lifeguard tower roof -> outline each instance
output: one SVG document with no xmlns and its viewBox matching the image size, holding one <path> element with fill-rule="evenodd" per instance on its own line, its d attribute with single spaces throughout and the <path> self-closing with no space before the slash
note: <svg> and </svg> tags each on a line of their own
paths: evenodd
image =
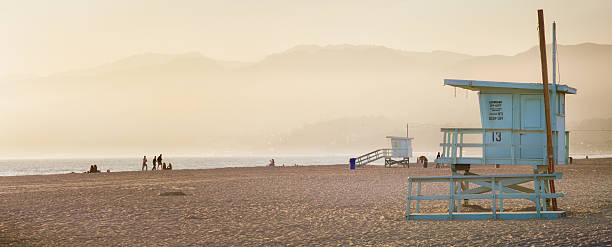
<svg viewBox="0 0 612 247">
<path fill-rule="evenodd" d="M 480 91 L 488 89 L 496 89 L 498 90 L 504 88 L 511 89 L 534 90 L 542 90 L 542 83 L 530 83 L 508 82 L 484 81 L 468 80 L 448 79 L 444 79 L 444 85 L 448 85 L 462 88 L 475 91 Z M 559 84 L 557 87 L 557 92 L 569 94 L 576 94 L 577 90 L 574 88 L 564 85 Z M 553 85 L 549 83 L 549 89 L 552 90 L 553 89 Z"/>
<path fill-rule="evenodd" d="M 386 136 L 386 138 L 394 139 L 403 140 L 411 140 L 415 138 L 412 138 L 404 137 L 390 136 Z"/>
</svg>

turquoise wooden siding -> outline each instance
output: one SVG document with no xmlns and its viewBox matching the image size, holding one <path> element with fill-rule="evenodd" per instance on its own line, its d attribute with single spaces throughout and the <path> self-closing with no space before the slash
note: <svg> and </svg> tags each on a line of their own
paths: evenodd
<svg viewBox="0 0 612 247">
<path fill-rule="evenodd" d="M 448 162 L 458 164 L 473 164 L 477 163 L 488 164 L 545 164 L 546 158 L 545 110 L 542 89 L 542 84 L 531 83 L 500 82 L 445 79 L 445 85 L 449 85 L 479 92 L 479 104 L 482 128 L 480 132 L 482 136 L 482 144 L 463 143 L 463 134 L 478 133 L 475 129 L 443 129 L 445 136 L 443 146 L 443 155 L 439 162 Z M 565 94 L 576 94 L 576 89 L 563 85 L 557 85 L 557 96 L 555 101 L 551 103 L 551 110 L 554 150 L 557 164 L 566 164 L 568 149 L 567 145 L 568 134 L 565 130 Z M 482 147 L 482 157 L 467 157 L 463 155 L 463 147 Z"/>
</svg>

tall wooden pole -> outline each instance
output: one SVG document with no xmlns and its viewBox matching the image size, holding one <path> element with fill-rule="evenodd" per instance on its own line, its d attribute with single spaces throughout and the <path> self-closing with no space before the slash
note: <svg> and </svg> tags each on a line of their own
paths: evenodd
<svg viewBox="0 0 612 247">
<path fill-rule="evenodd" d="M 409 138 L 409 125 L 407 122 L 406 127 L 406 137 Z"/>
<path fill-rule="evenodd" d="M 548 82 L 547 63 L 546 51 L 545 34 L 544 23 L 543 10 L 539 8 L 538 13 L 539 41 L 539 45 L 541 57 L 542 74 L 544 97 L 546 124 L 547 145 L 547 149 L 548 173 L 554 173 L 554 153 L 552 143 L 552 132 L 550 111 L 549 88 Z M 550 191 L 551 193 L 555 193 L 554 181 L 549 179 Z M 557 205 L 556 198 L 552 198 L 552 202 L 553 210 L 557 211 Z"/>
</svg>

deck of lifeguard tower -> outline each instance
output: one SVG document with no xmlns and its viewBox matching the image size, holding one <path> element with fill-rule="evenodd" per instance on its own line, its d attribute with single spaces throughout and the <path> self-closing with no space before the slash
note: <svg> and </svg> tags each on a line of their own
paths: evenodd
<svg viewBox="0 0 612 247">
<path fill-rule="evenodd" d="M 551 184 L 562 177 L 561 173 L 549 173 L 546 164 L 548 163 L 545 126 L 545 107 L 542 84 L 467 80 L 445 79 L 444 84 L 449 86 L 458 87 L 478 92 L 482 128 L 442 128 L 443 137 L 441 145 L 443 155 L 434 162 L 451 165 L 451 173 L 447 176 L 425 177 L 412 177 L 408 179 L 408 192 L 405 218 L 408 220 L 431 219 L 522 219 L 537 218 L 551 219 L 565 217 L 565 211 L 554 210 L 553 201 L 565 195 L 561 193 L 556 193 Z M 550 105 L 552 118 L 551 122 L 553 146 L 553 159 L 556 164 L 567 164 L 569 151 L 569 132 L 565 130 L 565 94 L 576 94 L 576 89 L 563 85 L 548 85 L 552 95 Z M 512 166 L 523 165 L 531 168 L 520 174 L 493 174 L 483 175 L 474 173 L 473 165 L 498 165 Z M 515 199 L 527 200 L 533 202 L 534 210 L 529 212 L 508 212 L 504 205 L 504 201 Z M 422 213 L 419 208 L 422 201 L 445 200 L 448 205 L 448 211 L 444 213 Z M 462 207 L 469 206 L 469 201 L 483 199 L 490 201 L 491 208 L 490 212 L 484 213 L 463 212 Z M 446 194 L 423 194 L 422 187 L 433 183 L 444 183 L 448 188 Z M 416 206 L 412 212 L 412 203 Z"/>
</svg>

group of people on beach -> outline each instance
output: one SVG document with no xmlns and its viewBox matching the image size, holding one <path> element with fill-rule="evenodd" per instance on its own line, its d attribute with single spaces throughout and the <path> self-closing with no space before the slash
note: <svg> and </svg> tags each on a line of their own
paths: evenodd
<svg viewBox="0 0 612 247">
<path fill-rule="evenodd" d="M 267 167 L 277 167 L 275 163 L 275 159 L 271 159 L 270 161 L 269 159 L 269 165 L 268 163 Z M 277 166 L 280 167 L 285 167 L 285 166 L 284 162 L 281 166 Z M 296 164 L 294 164 L 294 167 L 298 167 L 299 166 L 296 162 Z"/>
<path fill-rule="evenodd" d="M 86 172 L 88 173 L 99 173 L 100 171 L 98 169 L 96 164 L 92 164 L 94 165 L 91 165 L 89 171 Z"/>
<path fill-rule="evenodd" d="M 423 156 L 419 156 L 417 159 L 417 164 L 420 164 L 424 167 L 422 168 L 427 168 L 428 164 L 428 160 L 427 157 Z M 440 168 L 444 165 L 440 163 L 439 164 L 438 160 L 441 156 L 440 152 L 438 152 L 436 158 L 435 164 L 435 168 Z"/>
<path fill-rule="evenodd" d="M 85 173 L 100 173 L 100 169 L 99 171 L 98 168 L 96 164 L 93 164 L 92 166 L 91 164 L 89 170 L 84 172 Z M 105 171 L 108 173 L 110 173 L 110 170 L 108 169 Z"/>
<path fill-rule="evenodd" d="M 159 156 L 154 156 L 152 167 L 151 171 L 152 170 L 157 170 L 158 168 L 156 167 L 159 167 L 160 170 L 172 170 L 172 164 L 170 163 L 169 162 L 167 166 L 165 162 L 163 162 L 162 154 L 159 154 Z M 148 170 L 147 161 L 148 161 L 146 155 L 143 158 L 142 168 L 143 172 L 144 170 Z"/>
</svg>

